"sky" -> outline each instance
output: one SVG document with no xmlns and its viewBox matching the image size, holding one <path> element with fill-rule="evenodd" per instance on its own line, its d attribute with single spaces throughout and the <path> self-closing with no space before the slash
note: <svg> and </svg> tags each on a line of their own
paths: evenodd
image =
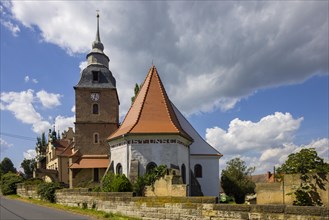
<svg viewBox="0 0 329 220">
<path fill-rule="evenodd" d="M 329 9 L 328 1 L 147 1 L 0 1 L 1 23 L 1 138 L 0 158 L 9 157 L 18 169 L 23 159 L 34 157 L 36 138 L 54 127 L 61 132 L 74 125 L 75 115 L 74 86 L 78 83 L 81 69 L 86 66 L 86 55 L 90 50 L 96 34 L 96 9 L 100 14 L 100 36 L 110 60 L 109 67 L 116 79 L 120 103 L 120 119 L 123 119 L 130 105 L 135 83 L 142 83 L 152 63 L 156 66 L 169 97 L 205 140 L 224 155 L 219 162 L 220 169 L 224 169 L 231 158 L 240 157 L 247 165 L 256 167 L 255 174 L 264 173 L 283 163 L 289 154 L 298 152 L 302 148 L 315 148 L 320 156 L 329 162 L 329 133 L 328 129 L 329 95 L 328 19 Z"/>
</svg>

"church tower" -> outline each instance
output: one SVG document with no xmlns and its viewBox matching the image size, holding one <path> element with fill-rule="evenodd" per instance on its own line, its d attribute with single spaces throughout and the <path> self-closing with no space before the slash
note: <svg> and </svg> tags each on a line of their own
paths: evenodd
<svg viewBox="0 0 329 220">
<path fill-rule="evenodd" d="M 76 117 L 75 126 L 75 149 L 79 151 L 82 155 L 104 155 L 108 154 L 108 149 L 106 141 L 106 138 L 114 132 L 118 128 L 119 116 L 119 101 L 116 86 L 116 81 L 109 69 L 109 57 L 103 52 L 104 46 L 100 40 L 99 27 L 99 14 L 97 14 L 97 28 L 95 41 L 92 44 L 92 50 L 87 54 L 86 58 L 88 63 L 86 68 L 82 70 L 79 82 L 74 88 L 75 92 Z"/>
</svg>

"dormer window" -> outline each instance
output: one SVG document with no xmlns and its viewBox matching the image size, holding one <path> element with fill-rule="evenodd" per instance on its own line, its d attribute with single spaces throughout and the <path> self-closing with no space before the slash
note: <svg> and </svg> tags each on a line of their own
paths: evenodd
<svg viewBox="0 0 329 220">
<path fill-rule="evenodd" d="M 99 82 L 99 71 L 92 71 L 92 81 L 95 82 Z"/>
</svg>

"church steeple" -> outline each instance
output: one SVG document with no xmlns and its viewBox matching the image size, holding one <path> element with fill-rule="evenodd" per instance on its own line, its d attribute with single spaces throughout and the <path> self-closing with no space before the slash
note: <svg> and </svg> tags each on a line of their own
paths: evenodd
<svg viewBox="0 0 329 220">
<path fill-rule="evenodd" d="M 104 49 L 104 47 L 102 43 L 101 43 L 99 31 L 99 14 L 97 11 L 97 28 L 95 41 L 93 42 L 92 47 L 93 49 L 96 48 L 101 50 L 102 52 Z"/>
<path fill-rule="evenodd" d="M 99 14 L 97 11 L 97 25 L 96 36 L 95 40 L 92 44 L 92 48 L 91 52 L 87 55 L 88 66 L 92 64 L 98 64 L 106 66 L 108 69 L 108 64 L 110 60 L 107 55 L 103 52 L 104 48 L 104 46 L 101 41 L 100 39 L 99 24 Z"/>
</svg>

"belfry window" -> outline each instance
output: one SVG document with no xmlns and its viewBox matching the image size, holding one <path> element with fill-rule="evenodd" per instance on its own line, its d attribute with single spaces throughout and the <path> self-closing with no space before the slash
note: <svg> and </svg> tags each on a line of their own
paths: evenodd
<svg viewBox="0 0 329 220">
<path fill-rule="evenodd" d="M 92 105 L 92 113 L 95 114 L 99 114 L 99 105 L 95 103 L 95 104 Z"/>
<path fill-rule="evenodd" d="M 196 178 L 202 178 L 202 166 L 200 164 L 196 164 L 194 167 L 194 174 Z"/>
<path fill-rule="evenodd" d="M 94 144 L 98 144 L 99 142 L 99 134 L 98 133 L 94 133 Z"/>
<path fill-rule="evenodd" d="M 99 82 L 99 71 L 92 71 L 92 81 L 95 82 Z"/>
</svg>

